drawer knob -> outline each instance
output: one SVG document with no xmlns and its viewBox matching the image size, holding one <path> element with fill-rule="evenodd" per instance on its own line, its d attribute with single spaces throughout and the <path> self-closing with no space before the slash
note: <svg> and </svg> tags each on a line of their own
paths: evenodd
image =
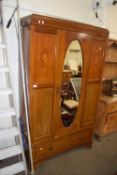
<svg viewBox="0 0 117 175">
<path fill-rule="evenodd" d="M 55 139 L 59 137 L 57 136 L 54 137 Z"/>
<path fill-rule="evenodd" d="M 42 24 L 46 23 L 44 22 L 46 21 L 42 20 Z"/>
<path fill-rule="evenodd" d="M 38 24 L 42 23 L 41 22 L 41 20 L 38 20 Z"/>
<path fill-rule="evenodd" d="M 101 46 L 100 48 L 99 46 L 99 50 L 102 50 Z"/>
<path fill-rule="evenodd" d="M 39 149 L 40 151 L 44 149 L 42 148 L 41 146 Z"/>
<path fill-rule="evenodd" d="M 34 83 L 33 88 L 37 88 L 39 86 L 35 84 Z"/>
</svg>

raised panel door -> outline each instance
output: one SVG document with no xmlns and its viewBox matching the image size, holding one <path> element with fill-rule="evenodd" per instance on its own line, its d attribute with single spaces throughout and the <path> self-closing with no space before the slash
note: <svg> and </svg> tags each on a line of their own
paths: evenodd
<svg viewBox="0 0 117 175">
<path fill-rule="evenodd" d="M 97 81 L 97 83 L 89 83 L 87 86 L 85 99 L 84 106 L 82 121 L 82 125 L 84 125 L 93 124 L 95 120 L 96 116 L 96 112 L 98 99 L 99 95 L 100 85 Z"/>
<path fill-rule="evenodd" d="M 105 49 L 105 42 L 98 40 L 92 40 L 91 49 L 90 56 L 90 60 L 89 75 L 88 80 L 90 81 L 97 80 L 97 81 L 101 79 L 102 72 L 102 68 L 104 64 L 104 60 L 105 52 L 104 53 Z"/>
<path fill-rule="evenodd" d="M 30 120 L 31 140 L 34 144 L 42 142 L 45 140 L 50 139 L 53 137 L 53 128 L 54 124 L 53 123 L 55 103 L 55 99 L 56 93 L 55 94 L 56 84 L 56 61 L 58 58 L 57 54 L 58 54 L 57 50 L 59 50 L 58 47 L 58 40 L 57 31 L 58 30 L 40 26 L 31 26 L 31 34 L 30 38 L 31 42 L 30 61 L 30 82 L 29 84 L 30 96 L 29 100 Z"/>
<path fill-rule="evenodd" d="M 45 84 L 54 84 L 55 72 L 55 68 L 56 52 L 57 34 L 57 30 L 48 28 L 44 28 L 36 26 L 35 25 L 32 29 L 31 38 L 31 50 L 30 54 L 31 56 L 30 67 L 30 71 L 31 85 L 34 84 L 42 85 Z"/>
<path fill-rule="evenodd" d="M 30 97 L 31 102 L 30 105 L 30 122 L 31 134 L 32 142 L 38 142 L 38 140 L 43 139 L 47 139 L 52 137 L 53 133 L 53 119 L 54 95 L 53 88 L 41 88 L 32 91 Z"/>
</svg>

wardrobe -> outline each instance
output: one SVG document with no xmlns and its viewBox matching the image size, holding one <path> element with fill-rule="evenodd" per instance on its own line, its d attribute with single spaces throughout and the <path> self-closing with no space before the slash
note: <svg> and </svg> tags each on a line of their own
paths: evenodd
<svg viewBox="0 0 117 175">
<path fill-rule="evenodd" d="M 34 167 L 36 168 L 39 163 L 45 159 L 77 146 L 84 144 L 90 147 L 92 144 L 93 130 L 96 114 L 98 98 L 99 98 L 100 86 L 104 61 L 107 38 L 108 38 L 108 30 L 90 25 L 67 20 L 33 14 L 34 15 L 27 16 L 21 19 L 22 30 L 23 52 L 26 83 L 26 87 L 28 103 L 29 120 Z"/>
</svg>

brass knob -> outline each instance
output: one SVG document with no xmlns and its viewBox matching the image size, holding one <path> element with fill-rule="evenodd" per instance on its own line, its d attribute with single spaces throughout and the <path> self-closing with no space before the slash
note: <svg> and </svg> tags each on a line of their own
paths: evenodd
<svg viewBox="0 0 117 175">
<path fill-rule="evenodd" d="M 37 88 L 38 86 L 39 85 L 35 84 L 34 83 L 33 88 Z"/>
<path fill-rule="evenodd" d="M 101 46 L 100 48 L 99 46 L 99 50 L 102 50 Z"/>
<path fill-rule="evenodd" d="M 44 22 L 46 21 L 42 20 L 42 24 L 46 23 Z"/>
<path fill-rule="evenodd" d="M 40 151 L 44 149 L 42 148 L 41 146 L 39 149 Z"/>
<path fill-rule="evenodd" d="M 38 20 L 38 24 L 42 23 L 41 22 L 41 20 Z"/>
</svg>

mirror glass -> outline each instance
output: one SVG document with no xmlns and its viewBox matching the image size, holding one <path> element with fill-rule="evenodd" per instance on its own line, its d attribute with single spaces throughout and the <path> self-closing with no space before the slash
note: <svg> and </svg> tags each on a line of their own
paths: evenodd
<svg viewBox="0 0 117 175">
<path fill-rule="evenodd" d="M 66 52 L 65 59 L 63 67 L 62 75 L 61 90 L 61 117 L 63 124 L 65 127 L 69 127 L 72 123 L 75 117 L 78 110 L 80 97 L 81 90 L 82 76 L 82 54 L 81 47 L 78 41 L 76 40 L 75 40 L 71 42 Z"/>
</svg>

